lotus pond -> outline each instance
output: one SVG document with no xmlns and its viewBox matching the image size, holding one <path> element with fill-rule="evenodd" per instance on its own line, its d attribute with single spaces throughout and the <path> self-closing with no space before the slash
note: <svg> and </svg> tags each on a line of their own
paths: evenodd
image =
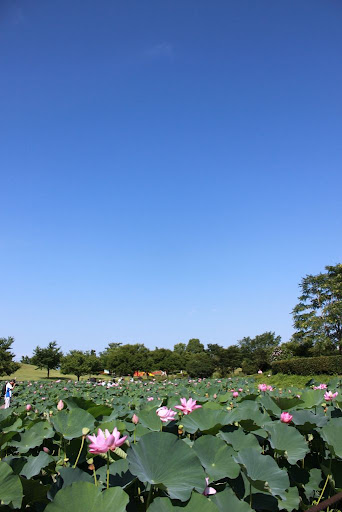
<svg viewBox="0 0 342 512">
<path fill-rule="evenodd" d="M 110 387 L 81 382 L 24 382 L 16 386 L 10 409 L 0 409 L 0 512 L 16 509 L 40 512 L 98 512 L 173 512 L 216 512 L 281 511 L 306 510 L 314 504 L 342 490 L 342 396 L 338 379 L 331 379 L 326 389 L 314 389 L 319 383 L 311 382 L 303 389 L 273 389 L 269 386 L 260 387 L 253 379 L 183 380 L 159 382 L 124 382 Z"/>
</svg>

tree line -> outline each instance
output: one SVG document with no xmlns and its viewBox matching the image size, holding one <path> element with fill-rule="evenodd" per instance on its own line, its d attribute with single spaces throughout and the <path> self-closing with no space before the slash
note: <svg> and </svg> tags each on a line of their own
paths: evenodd
<svg viewBox="0 0 342 512">
<path fill-rule="evenodd" d="M 325 267 L 325 272 L 315 275 L 308 275 L 301 280 L 299 301 L 292 311 L 295 332 L 289 341 L 281 344 L 281 338 L 272 331 L 268 331 L 254 337 L 244 337 L 235 344 L 227 347 L 209 343 L 206 348 L 197 337 L 190 340 L 186 343 L 178 343 L 171 349 L 157 347 L 152 351 L 140 343 L 134 344 L 109 343 L 105 350 L 97 355 L 95 351 L 72 350 L 65 356 L 55 341 L 49 343 L 47 347 L 42 348 L 38 346 L 34 349 L 32 357 L 24 356 L 20 362 L 33 364 L 40 368 L 45 368 L 49 377 L 50 370 L 59 368 L 63 374 L 75 374 L 78 379 L 83 375 L 97 374 L 105 369 L 118 376 L 132 375 L 137 371 L 149 372 L 159 370 L 170 374 L 186 371 L 190 377 L 210 377 L 215 371 L 218 376 L 226 376 L 239 367 L 247 374 L 268 370 L 274 361 L 288 359 L 295 357 L 342 354 L 342 264 Z M 18 367 L 10 350 L 14 338 L 0 338 L 0 375 L 13 373 Z"/>
</svg>

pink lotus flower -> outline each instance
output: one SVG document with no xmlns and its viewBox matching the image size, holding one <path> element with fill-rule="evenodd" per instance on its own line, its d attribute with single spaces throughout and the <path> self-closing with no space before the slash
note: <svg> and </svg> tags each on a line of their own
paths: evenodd
<svg viewBox="0 0 342 512">
<path fill-rule="evenodd" d="M 32 408 L 31 404 L 27 404 L 26 407 L 26 411 L 30 411 Z"/>
<path fill-rule="evenodd" d="M 239 390 L 239 392 L 243 392 L 243 388 L 239 388 L 238 392 Z"/>
<path fill-rule="evenodd" d="M 161 407 L 156 410 L 157 415 L 158 415 L 162 422 L 166 422 L 171 421 L 175 419 L 174 417 L 176 414 L 176 412 L 171 409 L 169 409 L 165 406 Z"/>
<path fill-rule="evenodd" d="M 314 386 L 313 389 L 316 390 L 323 389 L 327 389 L 327 384 L 322 383 L 317 386 Z"/>
<path fill-rule="evenodd" d="M 191 398 L 188 399 L 190 400 L 186 400 L 186 398 L 181 398 L 180 401 L 181 401 L 181 405 L 179 405 L 175 406 L 176 409 L 181 410 L 184 414 L 185 415 L 189 414 L 195 410 L 202 407 L 201 405 L 197 405 L 196 402 L 196 400 L 194 400 Z"/>
<path fill-rule="evenodd" d="M 259 384 L 258 387 L 259 390 L 262 391 L 266 391 L 267 389 L 267 385 L 265 384 Z"/>
<path fill-rule="evenodd" d="M 282 412 L 280 418 L 281 422 L 285 423 L 289 423 L 291 422 L 293 417 L 290 413 L 286 412 Z"/>
<path fill-rule="evenodd" d="M 260 371 L 259 369 L 258 374 L 262 374 L 263 373 L 261 369 Z"/>
<path fill-rule="evenodd" d="M 325 401 L 331 401 L 338 396 L 338 392 L 333 393 L 330 391 L 329 391 L 325 393 L 324 396 Z"/>
<path fill-rule="evenodd" d="M 232 396 L 235 398 L 239 396 L 239 393 L 236 391 L 234 391 Z"/>
<path fill-rule="evenodd" d="M 208 496 L 208 495 L 212 495 L 216 494 L 217 491 L 214 488 L 210 487 L 209 486 L 209 478 L 207 477 L 205 478 L 206 482 L 206 486 L 205 489 L 203 493 L 203 495 Z"/>
<path fill-rule="evenodd" d="M 92 442 L 89 446 L 89 452 L 96 455 L 96 454 L 107 453 L 115 441 L 114 437 L 107 429 L 106 436 L 100 428 L 98 430 L 98 435 L 91 435 L 93 436 L 88 435 L 88 439 Z"/>
<path fill-rule="evenodd" d="M 62 400 L 60 400 L 57 405 L 57 409 L 60 411 L 64 408 L 64 404 Z"/>
<path fill-rule="evenodd" d="M 267 390 L 269 391 L 273 391 L 273 387 L 271 385 L 267 385 Z"/>
<path fill-rule="evenodd" d="M 115 439 L 109 448 L 113 451 L 117 448 L 119 447 L 126 441 L 127 437 L 128 436 L 124 436 L 120 438 L 121 434 L 117 429 L 116 427 L 115 427 L 111 435 L 107 429 L 105 430 L 105 434 L 107 439 L 111 437 L 111 436 Z"/>
<path fill-rule="evenodd" d="M 152 397 L 147 397 L 147 401 L 152 401 L 155 399 Z"/>
<path fill-rule="evenodd" d="M 139 419 L 137 415 L 135 414 L 133 414 L 132 418 L 132 422 L 136 425 L 139 421 Z"/>
</svg>

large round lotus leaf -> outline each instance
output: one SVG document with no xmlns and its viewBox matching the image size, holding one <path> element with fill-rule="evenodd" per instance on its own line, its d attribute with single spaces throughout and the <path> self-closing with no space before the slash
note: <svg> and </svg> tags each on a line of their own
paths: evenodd
<svg viewBox="0 0 342 512">
<path fill-rule="evenodd" d="M 279 496 L 286 500 L 285 491 L 288 489 L 290 484 L 288 475 L 286 470 L 280 469 L 274 459 L 268 455 L 262 455 L 255 450 L 249 449 L 241 451 L 234 457 L 236 461 L 245 466 L 248 477 L 256 488 L 262 491 L 269 491 L 274 496 Z"/>
<path fill-rule="evenodd" d="M 293 421 L 292 419 L 293 424 L 300 426 L 299 430 L 304 433 L 310 433 L 317 427 L 322 427 L 328 422 L 328 418 L 323 414 L 323 411 L 319 410 L 317 415 L 313 410 L 301 410 L 297 411 L 290 412 L 293 416 Z"/>
<path fill-rule="evenodd" d="M 262 413 L 259 408 L 259 403 L 255 401 L 245 400 L 232 410 L 228 415 L 228 419 L 227 424 L 233 424 L 238 421 L 244 429 L 249 431 L 254 430 L 262 426 L 267 422 L 271 421 L 270 416 L 266 413 Z"/>
<path fill-rule="evenodd" d="M 80 408 L 90 413 L 94 418 L 98 418 L 102 416 L 110 416 L 113 411 L 112 408 L 104 404 L 97 404 L 91 400 L 87 400 L 81 397 L 73 397 L 71 398 L 67 398 L 65 401 L 69 409 L 75 409 Z"/>
<path fill-rule="evenodd" d="M 205 433 L 209 432 L 212 433 L 217 433 L 220 428 L 224 425 L 228 424 L 227 418 L 228 414 L 223 410 L 214 410 L 201 408 L 194 411 L 190 414 L 185 416 L 180 420 L 183 425 L 186 432 L 193 433 L 197 432 L 199 430 Z"/>
<path fill-rule="evenodd" d="M 78 482 L 59 491 L 56 495 L 54 501 L 45 508 L 46 512 L 107 512 L 125 512 L 130 497 L 119 487 L 113 487 L 101 492 L 101 489 L 92 483 L 84 482 Z"/>
<path fill-rule="evenodd" d="M 279 510 L 286 510 L 287 512 L 291 512 L 296 511 L 299 509 L 299 505 L 300 499 L 298 489 L 297 487 L 290 487 L 286 492 L 286 500 L 282 499 L 278 500 L 278 504 Z"/>
<path fill-rule="evenodd" d="M 172 502 L 167 498 L 156 498 L 148 508 L 148 512 L 220 512 L 216 505 L 215 506 L 211 499 L 197 493 L 193 493 L 191 498 L 188 504 L 184 507 L 177 507 L 173 506 Z"/>
<path fill-rule="evenodd" d="M 302 403 L 299 397 L 276 397 L 272 396 L 271 398 L 279 408 L 283 411 L 288 411 Z"/>
<path fill-rule="evenodd" d="M 194 442 L 193 449 L 199 458 L 208 476 L 210 481 L 216 481 L 227 477 L 233 479 L 237 478 L 240 472 L 240 465 L 233 459 L 232 455 L 235 454 L 234 450 L 228 446 L 224 441 L 214 436 L 206 435 L 207 436 L 202 436 Z"/>
<path fill-rule="evenodd" d="M 41 469 L 47 466 L 54 461 L 53 457 L 49 455 L 42 450 L 37 456 L 30 455 L 27 459 L 27 461 L 20 473 L 20 474 L 28 479 L 32 478 L 40 473 Z"/>
<path fill-rule="evenodd" d="M 157 407 L 152 408 L 154 409 L 146 409 L 146 408 L 138 412 L 139 421 L 142 425 L 150 430 L 155 431 L 160 431 L 161 427 L 161 421 L 159 417 L 156 412 L 157 408 Z"/>
<path fill-rule="evenodd" d="M 82 409 L 76 408 L 69 411 L 64 410 L 60 411 L 52 417 L 52 422 L 54 427 L 56 431 L 63 435 L 64 439 L 71 439 L 76 438 L 82 436 L 82 428 L 89 428 L 90 431 L 93 431 L 95 421 L 93 416 L 87 412 Z"/>
<path fill-rule="evenodd" d="M 248 504 L 244 501 L 240 500 L 235 494 L 232 489 L 226 488 L 225 490 L 216 494 L 210 497 L 212 501 L 217 507 L 220 512 L 226 512 L 230 511 L 235 512 L 252 512 L 252 510 Z"/>
<path fill-rule="evenodd" d="M 26 453 L 31 449 L 41 445 L 45 439 L 50 438 L 54 436 L 54 432 L 50 424 L 46 421 L 39 421 L 30 428 L 20 434 L 20 441 L 12 441 L 10 444 L 13 446 L 17 447 L 20 453 Z"/>
<path fill-rule="evenodd" d="M 268 432 L 271 445 L 277 452 L 285 455 L 290 464 L 296 464 L 297 461 L 303 459 L 309 451 L 308 444 L 303 436 L 295 428 L 283 423 L 279 422 L 274 422 L 265 426 L 265 428 Z"/>
<path fill-rule="evenodd" d="M 330 451 L 338 457 L 342 459 L 342 418 L 340 417 L 338 418 L 332 418 L 327 425 L 324 426 L 321 430 L 321 435 L 328 445 Z"/>
<path fill-rule="evenodd" d="M 182 501 L 188 500 L 193 489 L 203 492 L 205 485 L 205 475 L 203 469 L 199 460 L 191 448 L 172 434 L 160 432 L 152 432 L 142 437 L 138 444 L 131 446 L 127 453 L 127 457 L 130 472 L 138 477 L 140 481 L 150 483 L 166 490 L 171 498 L 178 499 Z"/>
<path fill-rule="evenodd" d="M 4 462 L 0 462 L 0 501 L 5 505 L 12 504 L 14 508 L 20 508 L 21 506 L 23 495 L 23 490 L 21 482 L 19 476 L 13 474 L 13 472 L 10 466 Z"/>
<path fill-rule="evenodd" d="M 262 449 L 257 439 L 253 433 L 245 434 L 242 428 L 238 428 L 238 429 L 230 431 L 220 431 L 218 435 L 220 438 L 224 440 L 227 444 L 231 445 L 233 449 L 237 452 L 243 449 L 249 448 L 254 449 L 260 452 Z"/>
<path fill-rule="evenodd" d="M 323 390 L 304 390 L 304 391 L 300 393 L 300 402 L 297 406 L 298 409 L 310 409 L 315 406 L 320 405 L 324 400 L 324 392 L 321 391 Z"/>
</svg>

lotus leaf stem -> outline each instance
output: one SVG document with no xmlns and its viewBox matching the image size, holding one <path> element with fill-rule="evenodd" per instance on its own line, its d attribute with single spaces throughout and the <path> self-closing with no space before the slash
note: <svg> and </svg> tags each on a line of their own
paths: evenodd
<svg viewBox="0 0 342 512">
<path fill-rule="evenodd" d="M 78 462 L 84 445 L 84 442 L 85 436 L 82 436 L 82 440 L 80 450 L 79 449 L 78 455 L 76 459 L 76 461 L 73 467 L 76 468 Z"/>
</svg>

